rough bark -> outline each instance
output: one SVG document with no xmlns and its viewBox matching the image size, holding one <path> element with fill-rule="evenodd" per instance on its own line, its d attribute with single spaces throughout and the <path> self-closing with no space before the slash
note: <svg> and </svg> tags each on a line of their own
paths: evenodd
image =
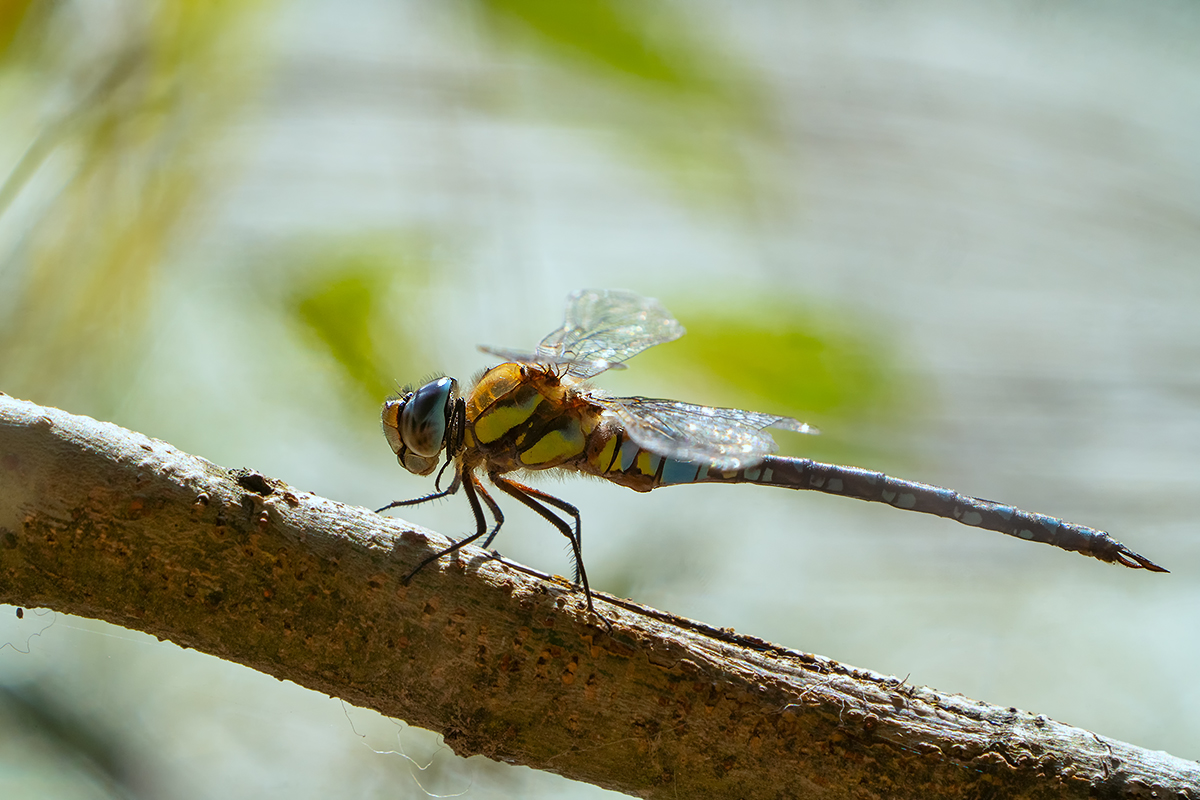
<svg viewBox="0 0 1200 800">
<path fill-rule="evenodd" d="M 407 569 L 446 540 L 405 523 L 309 494 L 248 470 L 229 470 L 126 429 L 0 395 L 0 602 L 97 618 L 173 641 L 443 734 L 455 752 L 523 764 L 643 797 L 767 798 L 1200 797 L 1200 766 L 1030 714 L 924 688 L 598 594 L 596 606 L 608 623 L 588 614 L 572 586 L 471 549 L 431 567 L 406 587 L 401 580 Z"/>
</svg>

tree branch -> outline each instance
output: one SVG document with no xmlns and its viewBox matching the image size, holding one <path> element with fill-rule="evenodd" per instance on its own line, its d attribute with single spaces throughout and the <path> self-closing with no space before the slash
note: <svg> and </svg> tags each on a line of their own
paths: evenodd
<svg viewBox="0 0 1200 800">
<path fill-rule="evenodd" d="M 432 566 L 405 587 L 405 570 L 447 541 L 405 523 L 309 494 L 249 471 L 226 469 L 126 429 L 0 395 L 0 602 L 97 618 L 173 641 L 443 734 L 453 751 L 525 765 L 645 797 L 1080 797 L 1200 797 L 1200 766 L 1023 712 L 948 695 L 597 594 L 597 608 L 609 624 L 585 613 L 582 595 L 561 581 L 489 557 L 477 548 Z"/>
</svg>

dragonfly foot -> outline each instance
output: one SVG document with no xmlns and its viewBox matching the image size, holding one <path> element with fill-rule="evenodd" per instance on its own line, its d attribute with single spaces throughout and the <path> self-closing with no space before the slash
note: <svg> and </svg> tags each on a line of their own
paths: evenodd
<svg viewBox="0 0 1200 800">
<path fill-rule="evenodd" d="M 613 628 L 613 623 L 606 617 L 595 610 L 592 595 L 590 589 L 584 589 L 585 594 L 586 612 L 602 621 L 610 634 Z"/>
</svg>

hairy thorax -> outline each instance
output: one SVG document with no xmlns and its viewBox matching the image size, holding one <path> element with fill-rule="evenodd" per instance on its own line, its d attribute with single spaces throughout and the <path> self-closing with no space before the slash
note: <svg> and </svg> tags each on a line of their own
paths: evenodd
<svg viewBox="0 0 1200 800">
<path fill-rule="evenodd" d="M 467 449 L 477 454 L 476 464 L 490 471 L 506 472 L 524 469 L 539 470 L 571 465 L 586 454 L 591 436 L 601 423 L 602 410 L 568 385 L 550 368 L 512 363 L 504 363 L 485 372 L 466 400 Z"/>
</svg>

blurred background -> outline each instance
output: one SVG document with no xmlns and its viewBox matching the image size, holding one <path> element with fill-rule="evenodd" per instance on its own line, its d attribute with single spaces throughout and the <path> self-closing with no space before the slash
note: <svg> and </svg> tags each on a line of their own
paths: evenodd
<svg viewBox="0 0 1200 800">
<path fill-rule="evenodd" d="M 1200 10 L 1192 3 L 865 3 L 576 0 L 396 0 L 260 2 L 0 1 L 0 391 L 122 424 L 229 467 L 249 466 L 309 491 L 372 508 L 429 491 L 429 483 L 400 469 L 379 432 L 378 405 L 401 385 L 445 373 L 467 382 L 489 362 L 477 343 L 528 349 L 560 323 L 566 294 L 582 287 L 626 288 L 660 299 L 690 331 L 600 379 L 604 389 L 795 415 L 822 428 L 821 437 L 778 436 L 783 452 L 870 467 L 1102 528 L 1173 572 L 1152 576 L 888 507 L 758 487 L 683 486 L 643 496 L 593 480 L 550 484 L 583 511 L 588 569 L 594 588 L 921 684 L 1036 713 L 1188 759 L 1200 758 L 1200 549 L 1195 510 L 1200 488 Z M 605 793 L 540 772 L 455 756 L 433 735 L 193 651 L 89 620 L 0 607 L 0 797 L 596 797 Z M 531 514 L 507 504 L 503 554 L 548 572 L 570 571 L 562 537 Z M 450 536 L 471 527 L 466 502 L 458 498 L 404 515 Z"/>
</svg>

